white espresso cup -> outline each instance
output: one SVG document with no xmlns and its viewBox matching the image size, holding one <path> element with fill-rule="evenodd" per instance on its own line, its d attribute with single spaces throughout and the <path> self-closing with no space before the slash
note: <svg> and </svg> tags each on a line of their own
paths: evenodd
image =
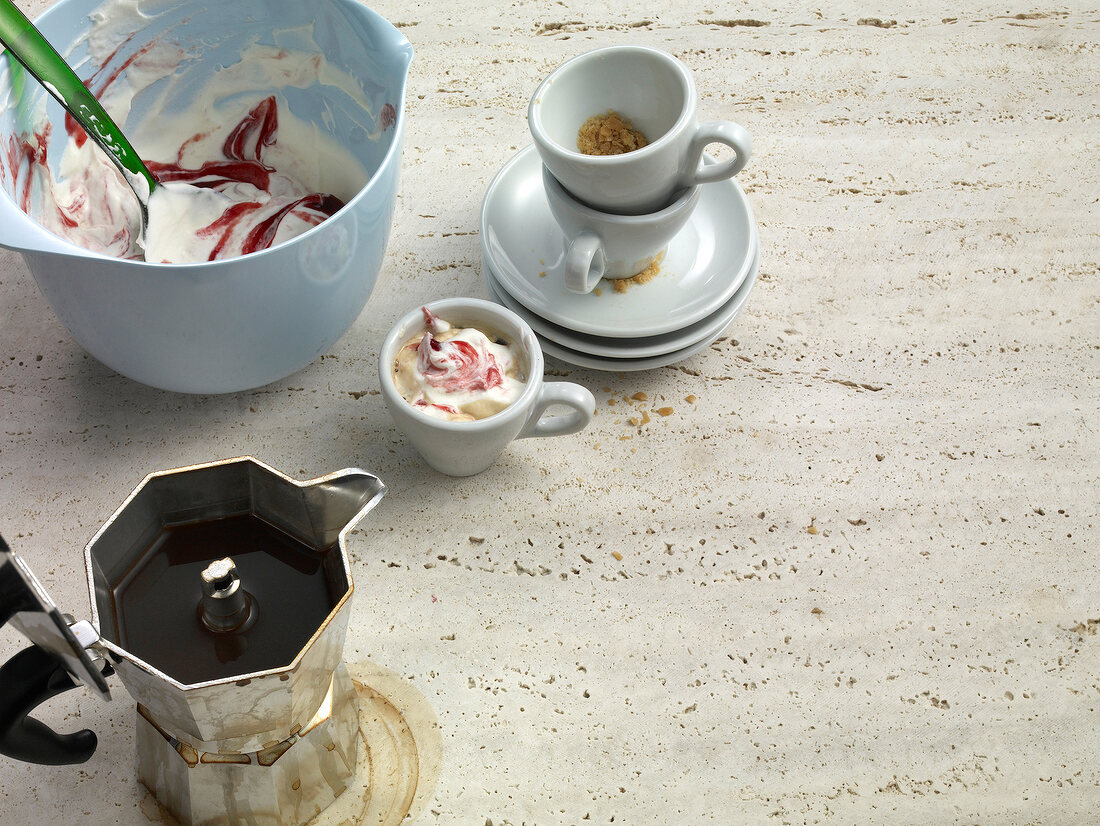
<svg viewBox="0 0 1100 826">
<path fill-rule="evenodd" d="M 564 237 L 564 261 L 563 272 L 566 289 L 575 293 L 590 293 L 602 278 L 613 280 L 632 277 L 649 267 L 667 248 L 668 244 L 689 220 L 700 199 L 700 186 L 695 186 L 674 195 L 674 200 L 662 210 L 644 215 L 628 215 L 600 212 L 571 196 L 553 175 L 543 166 L 543 182 L 549 207 Z"/>
<path fill-rule="evenodd" d="M 450 421 L 434 417 L 411 404 L 398 391 L 392 374 L 398 350 L 413 337 L 427 330 L 423 312 L 419 307 L 409 313 L 392 328 L 383 342 L 379 356 L 379 375 L 382 394 L 396 426 L 432 468 L 450 476 L 469 476 L 488 469 L 513 439 L 565 435 L 578 432 L 588 425 L 594 413 L 595 401 L 591 392 L 582 386 L 568 382 L 543 382 L 544 360 L 542 350 L 532 329 L 518 315 L 503 307 L 485 300 L 459 297 L 434 301 L 424 306 L 434 315 L 456 327 L 472 327 L 480 330 L 492 339 L 499 338 L 512 348 L 522 365 L 525 386 L 517 399 L 498 413 L 473 421 Z M 557 404 L 571 409 L 561 413 L 547 414 L 547 409 Z"/>
<path fill-rule="evenodd" d="M 748 161 L 752 150 L 751 138 L 745 129 L 732 121 L 699 123 L 696 116 L 697 94 L 691 73 L 683 63 L 661 50 L 639 46 L 610 46 L 582 54 L 561 65 L 538 86 L 529 104 L 528 121 L 535 144 L 545 166 L 572 196 L 604 212 L 627 214 L 643 214 L 663 209 L 678 191 L 697 185 L 727 179 L 738 173 Z M 648 139 L 645 147 L 617 155 L 585 155 L 578 149 L 578 132 L 589 118 L 615 111 Z M 713 142 L 732 147 L 735 157 L 716 164 L 704 164 L 704 149 Z"/>
</svg>

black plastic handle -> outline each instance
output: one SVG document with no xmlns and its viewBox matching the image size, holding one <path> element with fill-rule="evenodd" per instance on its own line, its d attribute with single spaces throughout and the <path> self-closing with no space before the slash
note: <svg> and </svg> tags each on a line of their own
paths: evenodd
<svg viewBox="0 0 1100 826">
<path fill-rule="evenodd" d="M 91 757 L 97 747 L 97 736 L 87 729 L 68 734 L 59 734 L 43 723 L 28 715 L 40 704 L 77 685 L 54 655 L 36 646 L 32 646 L 18 653 L 0 667 L 0 753 L 20 761 L 49 765 L 67 765 L 85 762 Z"/>
<path fill-rule="evenodd" d="M 80 684 L 72 678 L 59 657 L 39 645 L 33 645 L 15 655 L 0 667 L 0 754 L 22 761 L 50 765 L 66 765 L 86 762 L 98 746 L 96 735 L 88 729 L 63 736 L 30 715 L 38 705 Z M 33 574 L 22 574 L 5 540 L 0 535 L 0 626 L 20 613 L 62 622 L 48 598 L 34 590 Z M 110 672 L 109 666 L 104 666 L 104 675 Z"/>
</svg>

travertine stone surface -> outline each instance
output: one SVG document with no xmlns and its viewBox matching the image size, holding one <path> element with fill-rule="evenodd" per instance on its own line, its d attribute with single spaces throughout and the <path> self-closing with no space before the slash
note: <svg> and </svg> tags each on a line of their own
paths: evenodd
<svg viewBox="0 0 1100 826">
<path fill-rule="evenodd" d="M 710 4 L 681 0 L 660 7 L 479 0 L 469 3 L 376 3 L 414 44 L 401 196 L 385 266 L 366 311 L 331 351 L 298 375 L 255 392 L 197 398 L 153 391 L 115 375 L 83 354 L 50 312 L 18 255 L 2 252 L 0 529 L 67 612 L 88 614 L 80 549 L 146 472 L 248 453 L 299 479 L 355 464 L 379 474 L 390 493 L 349 538 L 357 589 L 345 658 L 375 662 L 405 677 L 436 709 L 444 748 L 437 789 L 417 822 L 428 824 L 1086 823 L 1100 807 L 1100 564 L 1097 551 L 1100 375 L 1100 93 L 1100 8 L 1086 4 Z M 549 361 L 552 376 L 586 384 L 597 394 L 599 417 L 578 437 L 517 442 L 486 474 L 458 481 L 430 472 L 394 430 L 378 393 L 374 359 L 388 326 L 419 302 L 450 295 L 484 296 L 477 228 L 482 193 L 500 166 L 526 143 L 527 98 L 547 72 L 578 52 L 616 42 L 667 48 L 695 71 L 704 119 L 734 118 L 752 133 L 756 154 L 740 177 L 760 223 L 762 275 L 743 314 L 714 346 L 675 367 L 617 376 Z M 100 751 L 82 767 L 34 768 L 0 758 L 0 822 L 163 823 L 133 775 L 133 708 L 118 682 L 112 704 L 78 690 L 52 701 L 42 716 L 63 730 L 86 726 L 100 733 Z M 22 645 L 9 627 L 0 632 L 4 658 Z M 48 4 L 25 0 L 33 16 Z"/>
</svg>

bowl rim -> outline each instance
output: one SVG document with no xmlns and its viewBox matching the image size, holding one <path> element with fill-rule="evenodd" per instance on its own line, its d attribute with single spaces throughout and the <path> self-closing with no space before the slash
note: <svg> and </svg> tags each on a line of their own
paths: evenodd
<svg viewBox="0 0 1100 826">
<path fill-rule="evenodd" d="M 382 170 L 388 170 L 395 162 L 399 164 L 402 147 L 409 69 L 413 56 L 413 48 L 407 38 L 387 19 L 373 9 L 352 0 L 329 0 L 335 5 L 348 7 L 370 15 L 375 25 L 387 26 L 400 37 L 396 44 L 398 54 L 404 57 L 400 84 L 396 101 L 387 101 L 396 111 L 392 137 L 386 152 L 366 183 L 343 207 L 320 223 L 302 233 L 279 244 L 246 255 L 209 261 L 189 262 L 155 262 L 117 257 L 86 249 L 48 230 L 30 215 L 22 210 L 5 189 L 0 188 L 0 218 L 26 221 L 51 238 L 53 248 L 47 251 L 12 246 L 0 245 L 17 252 L 37 254 L 66 255 L 76 259 L 91 258 L 114 262 L 121 266 L 158 269 L 166 271 L 195 268 L 215 270 L 229 266 L 243 259 L 256 260 L 273 253 L 285 250 L 312 237 L 317 231 L 330 221 L 344 215 L 348 210 L 377 189 Z M 55 14 L 63 15 L 68 12 L 66 0 L 61 0 L 37 16 L 33 22 L 37 26 Z"/>
</svg>

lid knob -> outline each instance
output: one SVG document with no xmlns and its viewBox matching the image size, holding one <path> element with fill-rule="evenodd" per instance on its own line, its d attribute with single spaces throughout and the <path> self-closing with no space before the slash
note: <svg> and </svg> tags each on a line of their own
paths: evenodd
<svg viewBox="0 0 1100 826">
<path fill-rule="evenodd" d="M 242 586 L 242 582 L 232 559 L 228 557 L 211 562 L 201 573 L 202 587 L 201 618 L 205 626 L 214 632 L 228 632 L 240 628 L 249 618 L 251 611 L 251 600 Z"/>
</svg>

